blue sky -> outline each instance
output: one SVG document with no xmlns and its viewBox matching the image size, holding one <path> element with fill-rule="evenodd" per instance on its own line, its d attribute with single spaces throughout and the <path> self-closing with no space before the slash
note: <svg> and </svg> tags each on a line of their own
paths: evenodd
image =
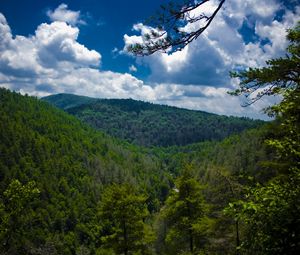
<svg viewBox="0 0 300 255">
<path fill-rule="evenodd" d="M 204 34 L 182 51 L 171 54 L 158 53 L 148 57 L 136 58 L 126 52 L 126 46 L 132 43 L 143 41 L 143 36 L 149 29 L 144 21 L 159 9 L 159 5 L 169 1 L 140 1 L 136 0 L 118 1 L 78 0 L 74 1 L 2 0 L 0 4 L 0 86 L 39 97 L 64 92 L 103 98 L 132 98 L 151 102 L 207 111 L 220 114 L 264 118 L 261 109 L 274 101 L 274 98 L 265 98 L 256 104 L 246 108 L 240 106 L 244 99 L 227 96 L 226 91 L 236 88 L 238 81 L 229 79 L 229 70 L 250 66 L 255 67 L 263 66 L 266 60 L 283 55 L 287 44 L 285 37 L 287 28 L 293 27 L 299 18 L 300 10 L 298 1 L 262 0 L 227 0 L 222 10 Z M 213 0 L 204 6 L 206 12 L 212 11 L 218 0 Z M 189 31 L 196 29 L 199 23 L 184 28 Z"/>
</svg>

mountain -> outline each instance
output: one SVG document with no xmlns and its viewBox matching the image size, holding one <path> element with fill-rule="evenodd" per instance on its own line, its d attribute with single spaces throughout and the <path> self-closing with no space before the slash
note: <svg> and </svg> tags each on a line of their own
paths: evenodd
<svg viewBox="0 0 300 255">
<path fill-rule="evenodd" d="M 149 154 L 143 154 L 139 148 L 117 140 L 91 128 L 74 117 L 36 98 L 25 96 L 0 88 L 0 234 L 1 243 L 0 248 L 0 254 L 75 254 L 75 248 L 83 244 L 91 247 L 96 244 L 94 239 L 97 231 L 96 209 L 104 186 L 113 183 L 130 183 L 143 193 L 147 194 L 147 203 L 150 210 L 156 210 L 159 204 L 159 196 L 163 202 L 169 186 L 169 178 L 159 160 Z M 34 200 L 30 198 L 29 194 L 33 188 L 32 181 L 39 192 L 38 197 Z M 45 252 L 54 247 L 58 252 Z"/>
<path fill-rule="evenodd" d="M 254 120 L 247 118 L 243 118 L 223 116 L 218 115 L 201 111 L 190 110 L 138 101 L 131 99 L 97 99 L 67 94 L 59 94 L 43 98 L 43 100 L 48 102 L 58 107 L 75 116 L 84 122 L 115 137 L 121 138 L 138 145 L 147 146 L 161 146 L 184 145 L 198 142 L 207 141 L 221 140 L 233 134 L 239 133 L 246 129 L 255 128 L 260 126 L 265 122 L 258 120 Z"/>
<path fill-rule="evenodd" d="M 68 110 L 67 109 L 79 106 L 86 104 L 92 103 L 97 101 L 97 99 L 95 98 L 88 97 L 84 96 L 80 96 L 71 94 L 55 94 L 57 95 L 53 95 L 46 97 L 44 97 L 43 100 L 55 105 L 55 106 L 64 110 Z"/>
<path fill-rule="evenodd" d="M 165 223 L 161 222 L 165 205 L 166 198 L 175 191 L 176 179 L 186 167 L 192 170 L 200 183 L 205 187 L 203 194 L 211 215 L 206 229 L 213 225 L 213 231 L 205 233 L 209 238 L 204 242 L 213 254 L 234 254 L 234 232 L 231 219 L 223 215 L 224 208 L 233 198 L 232 192 L 228 185 L 228 180 L 242 189 L 245 182 L 242 177 L 250 175 L 264 181 L 275 175 L 273 171 L 265 171 L 261 163 L 270 157 L 263 144 L 266 134 L 264 126 L 228 137 L 222 141 L 209 141 L 183 146 L 145 148 L 134 145 L 110 136 L 92 128 L 75 117 L 39 99 L 0 89 L 0 229 L 0 254 L 24 254 L 116 254 L 107 249 L 104 242 L 108 233 L 105 224 L 111 221 L 105 222 L 99 213 L 107 189 L 113 183 L 117 187 L 127 183 L 136 189 L 145 201 L 149 214 L 145 221 L 156 232 L 157 240 L 152 243 L 151 249 L 155 249 L 157 254 L 167 247 L 164 242 L 165 238 Z M 161 109 L 173 116 L 182 109 L 170 107 L 164 107 L 131 100 L 99 100 L 85 104 L 89 99 L 72 97 L 65 106 L 70 110 L 91 105 L 95 107 L 100 102 L 104 101 L 107 108 L 111 111 L 113 106 L 123 114 L 127 112 L 129 116 L 139 110 L 139 114 L 149 111 L 155 112 Z M 219 117 L 208 113 L 202 114 L 211 117 Z M 68 104 L 72 105 L 81 104 L 70 109 Z M 115 196 L 112 202 L 120 198 Z M 186 111 L 191 114 L 195 111 Z"/>
</svg>

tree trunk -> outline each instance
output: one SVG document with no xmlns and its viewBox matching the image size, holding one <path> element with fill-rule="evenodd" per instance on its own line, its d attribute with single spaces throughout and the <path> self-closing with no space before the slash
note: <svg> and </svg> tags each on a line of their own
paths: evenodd
<svg viewBox="0 0 300 255">
<path fill-rule="evenodd" d="M 126 223 L 124 219 L 123 222 L 123 230 L 124 246 L 124 255 L 128 255 L 128 247 L 127 232 Z"/>
<path fill-rule="evenodd" d="M 236 222 L 236 248 L 238 248 L 240 246 L 239 230 L 239 223 L 237 219 Z M 240 254 L 238 249 L 236 251 L 236 254 L 239 255 Z"/>
<path fill-rule="evenodd" d="M 190 252 L 193 253 L 194 249 L 193 238 L 193 234 L 191 229 L 189 230 L 189 234 L 190 238 L 189 236 L 190 241 L 189 239 L 190 247 Z"/>
</svg>

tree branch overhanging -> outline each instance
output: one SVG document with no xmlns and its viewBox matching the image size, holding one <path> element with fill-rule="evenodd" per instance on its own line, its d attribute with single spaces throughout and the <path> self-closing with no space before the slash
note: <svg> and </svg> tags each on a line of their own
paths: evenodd
<svg viewBox="0 0 300 255">
<path fill-rule="evenodd" d="M 161 5 L 162 12 L 160 13 L 149 22 L 152 28 L 151 32 L 143 36 L 143 43 L 138 43 L 127 46 L 127 51 L 137 56 L 147 56 L 159 51 L 160 52 L 173 52 L 182 50 L 186 46 L 201 35 L 210 25 L 213 20 L 222 7 L 226 0 L 220 0 L 215 10 L 209 15 L 202 13 L 198 15 L 191 15 L 191 11 L 195 10 L 211 0 L 203 0 L 196 2 L 192 0 L 187 0 L 180 4 L 175 5 L 171 2 L 167 7 Z M 198 29 L 190 32 L 184 31 L 184 27 L 188 24 L 196 23 L 197 22 L 204 22 Z"/>
<path fill-rule="evenodd" d="M 239 88 L 233 91 L 228 92 L 228 94 L 236 96 L 243 95 L 247 101 L 241 106 L 249 106 L 265 96 L 276 95 L 283 95 L 289 91 L 294 91 L 299 88 L 300 80 L 300 20 L 293 29 L 288 29 L 287 39 L 291 42 L 287 48 L 286 56 L 270 60 L 266 62 L 266 66 L 258 68 L 251 68 L 239 71 L 230 72 L 231 78 L 237 78 L 239 82 Z"/>
</svg>

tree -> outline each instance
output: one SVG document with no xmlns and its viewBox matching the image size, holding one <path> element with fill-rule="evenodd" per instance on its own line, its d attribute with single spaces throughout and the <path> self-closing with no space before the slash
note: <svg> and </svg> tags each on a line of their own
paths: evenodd
<svg viewBox="0 0 300 255">
<path fill-rule="evenodd" d="M 287 39 L 291 42 L 287 49 L 287 53 L 285 57 L 270 60 L 266 62 L 267 66 L 260 68 L 251 68 L 237 72 L 231 72 L 231 77 L 240 79 L 239 88 L 234 91 L 229 93 L 233 95 L 244 95 L 248 100 L 247 105 L 254 103 L 262 97 L 267 95 L 284 94 L 285 91 L 291 90 L 295 90 L 299 85 L 300 80 L 299 76 L 300 70 L 300 65 L 299 61 L 300 57 L 300 51 L 299 47 L 300 39 L 300 24 L 299 22 L 295 29 L 288 30 Z"/>
<path fill-rule="evenodd" d="M 300 24 L 294 29 L 289 30 L 288 37 L 290 43 L 286 57 L 269 61 L 267 67 L 246 70 L 234 75 L 241 79 L 240 89 L 233 93 L 235 95 L 252 93 L 259 88 L 265 88 L 262 92 L 257 95 L 250 103 L 254 102 L 265 95 L 274 94 L 281 94 L 284 98 L 279 104 L 271 107 L 267 110 L 268 114 L 275 116 L 277 120 L 273 123 L 271 137 L 266 141 L 275 151 L 277 155 L 273 162 L 273 167 L 278 169 L 279 174 L 268 182 L 264 184 L 259 184 L 249 189 L 246 199 L 230 204 L 230 210 L 239 212 L 235 215 L 243 220 L 246 226 L 245 233 L 245 237 L 240 248 L 243 249 L 245 254 L 298 254 L 300 251 L 300 222 L 299 218 L 300 212 L 300 147 L 299 143 L 300 139 L 300 110 L 299 106 L 300 98 L 299 76 L 300 64 Z"/>
<path fill-rule="evenodd" d="M 167 227 L 166 242 L 171 252 L 175 251 L 179 252 L 179 251 L 183 252 L 187 250 L 193 254 L 200 248 L 204 246 L 211 222 L 207 217 L 207 207 L 202 192 L 202 188 L 198 181 L 193 176 L 191 168 L 188 166 L 183 172 L 181 176 L 175 181 L 175 187 L 166 202 L 166 206 L 163 210 L 163 215 L 166 220 Z"/>
<path fill-rule="evenodd" d="M 35 182 L 31 181 L 24 185 L 21 185 L 20 181 L 16 180 L 12 180 L 8 187 L 3 194 L 2 200 L 0 203 L 0 240 L 1 244 L 0 248 L 2 252 L 7 252 L 10 254 L 22 254 L 25 250 L 26 234 L 29 230 L 33 215 L 31 209 L 32 203 L 37 196 L 40 192 L 36 186 Z"/>
<path fill-rule="evenodd" d="M 236 217 L 244 222 L 245 226 L 244 234 L 244 238 L 240 247 L 242 254 L 298 254 L 300 251 L 300 225 L 299 218 L 300 208 L 299 204 L 300 190 L 300 179 L 299 174 L 292 176 L 288 176 L 286 180 L 272 180 L 266 185 L 258 185 L 254 188 L 250 188 L 247 196 L 247 200 L 231 204 L 230 210 L 236 212 Z"/>
<path fill-rule="evenodd" d="M 222 7 L 225 1 L 226 0 L 218 0 L 218 3 L 212 13 L 199 12 L 201 13 L 194 12 L 197 9 L 201 9 L 207 2 L 214 2 L 211 0 L 201 0 L 197 1 L 191 0 L 182 0 L 177 3 L 173 0 L 166 6 L 162 5 L 161 10 L 158 15 L 150 19 L 149 24 L 151 28 L 149 33 L 143 36 L 143 43 L 139 43 L 131 45 L 126 49 L 136 55 L 143 56 L 150 55 L 158 51 L 168 52 L 173 51 L 171 52 L 182 50 L 187 45 L 197 38 L 206 30 Z M 191 31 L 185 29 L 186 25 L 195 23 L 199 24 L 198 28 Z"/>
<path fill-rule="evenodd" d="M 244 95 L 251 98 L 249 104 L 253 103 L 261 98 L 262 96 L 278 94 L 282 96 L 283 100 L 279 104 L 268 108 L 266 111 L 270 116 L 276 117 L 276 122 L 272 128 L 278 129 L 273 138 L 268 140 L 267 143 L 275 148 L 278 159 L 286 170 L 294 167 L 298 168 L 300 160 L 300 147 L 299 143 L 300 137 L 299 95 L 300 91 L 300 21 L 297 25 L 294 29 L 289 29 L 287 37 L 290 43 L 287 49 L 287 53 L 285 57 L 274 59 L 267 61 L 267 67 L 257 68 L 251 68 L 248 70 L 232 73 L 232 76 L 240 78 L 240 88 L 230 93 L 234 95 Z M 250 95 L 256 92 L 258 93 L 253 97 Z"/>
<path fill-rule="evenodd" d="M 151 232 L 145 223 L 145 220 L 149 213 L 145 203 L 146 197 L 142 195 L 137 195 L 134 188 L 131 185 L 125 184 L 120 185 L 114 184 L 105 189 L 102 197 L 99 214 L 103 227 L 103 235 L 101 239 L 105 247 L 113 249 L 116 254 L 122 254 L 127 255 L 132 254 L 135 252 L 144 252 L 141 254 L 147 254 L 148 245 L 152 240 Z"/>
<path fill-rule="evenodd" d="M 220 189 L 221 193 L 219 196 L 221 196 L 225 203 L 228 203 L 228 199 L 229 201 L 235 199 L 236 199 L 241 196 L 242 190 L 242 185 L 239 184 L 237 180 L 235 180 L 234 176 L 230 176 L 224 169 L 216 169 L 215 171 L 217 176 L 214 178 L 215 180 L 219 179 L 219 181 L 217 189 Z M 238 217 L 234 217 L 235 232 L 236 238 L 236 247 L 237 249 L 240 245 L 240 230 L 239 221 Z M 225 189 L 222 195 L 222 188 L 224 189 L 225 185 Z M 226 193 L 226 188 L 229 190 L 229 195 L 228 192 L 228 191 Z M 237 251 L 237 255 L 239 254 L 238 249 Z M 228 195 L 230 196 L 227 199 L 226 196 L 228 197 Z M 225 197 L 224 195 L 225 192 Z"/>
</svg>

